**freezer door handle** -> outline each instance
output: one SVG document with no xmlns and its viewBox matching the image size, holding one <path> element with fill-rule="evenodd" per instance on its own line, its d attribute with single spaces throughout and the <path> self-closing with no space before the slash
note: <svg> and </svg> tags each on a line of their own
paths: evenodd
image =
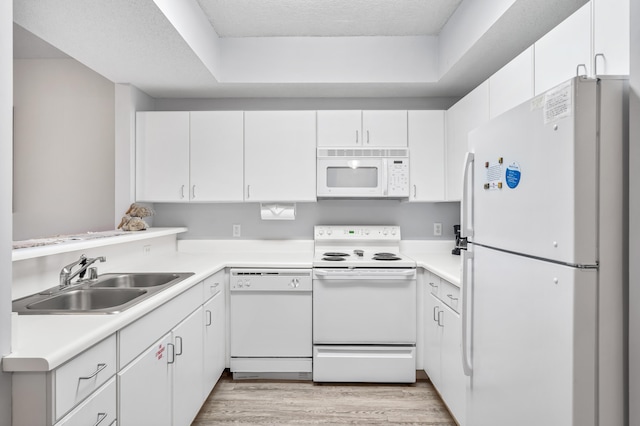
<svg viewBox="0 0 640 426">
<path fill-rule="evenodd" d="M 461 278 L 462 292 L 462 308 L 461 312 L 462 328 L 462 364 L 464 373 L 467 377 L 472 375 L 472 366 L 471 351 L 473 324 L 473 292 L 471 288 L 473 282 L 469 278 L 468 267 L 470 262 L 473 270 L 473 252 L 462 250 L 462 274 Z"/>
<path fill-rule="evenodd" d="M 470 214 L 473 208 L 473 200 L 470 196 L 473 182 L 469 183 L 469 174 L 473 173 L 474 153 L 470 152 L 466 152 L 465 161 L 463 171 L 463 181 L 461 209 L 461 237 L 473 237 L 472 216 L 470 219 Z"/>
</svg>

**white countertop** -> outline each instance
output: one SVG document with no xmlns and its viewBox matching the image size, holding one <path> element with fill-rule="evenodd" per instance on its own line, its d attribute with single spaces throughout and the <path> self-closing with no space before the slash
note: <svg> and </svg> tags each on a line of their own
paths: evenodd
<svg viewBox="0 0 640 426">
<path fill-rule="evenodd" d="M 236 249 L 243 244 L 239 242 L 224 253 L 214 250 L 205 250 L 199 253 L 183 251 L 133 259 L 130 263 L 123 263 L 121 272 L 194 272 L 194 275 L 121 313 L 110 315 L 12 315 L 12 353 L 3 359 L 2 369 L 9 372 L 30 371 L 49 371 L 59 366 L 73 357 L 195 285 L 208 276 L 226 267 L 257 267 L 312 268 L 313 248 L 306 242 L 282 243 L 280 249 L 265 251 L 258 245 L 252 245 L 250 251 Z M 460 257 L 438 251 L 424 250 L 417 246 L 404 249 L 402 253 L 416 260 L 418 266 L 428 270 L 459 286 Z M 186 247 L 189 251 L 193 251 L 194 247 Z"/>
</svg>

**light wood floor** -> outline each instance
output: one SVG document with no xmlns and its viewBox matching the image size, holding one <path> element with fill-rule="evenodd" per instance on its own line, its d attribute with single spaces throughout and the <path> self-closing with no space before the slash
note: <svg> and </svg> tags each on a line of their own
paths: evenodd
<svg viewBox="0 0 640 426">
<path fill-rule="evenodd" d="M 429 381 L 419 381 L 413 385 L 369 385 L 313 384 L 313 382 L 233 380 L 226 374 L 217 384 L 192 424 L 194 426 L 217 425 L 230 423 L 248 425 L 326 424 L 337 425 L 355 424 L 378 425 L 411 425 L 456 426 L 454 422 L 437 393 Z"/>
</svg>

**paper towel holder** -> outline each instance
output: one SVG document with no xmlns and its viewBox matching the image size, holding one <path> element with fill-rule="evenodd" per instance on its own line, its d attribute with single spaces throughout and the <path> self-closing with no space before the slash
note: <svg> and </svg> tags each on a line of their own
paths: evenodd
<svg viewBox="0 0 640 426">
<path fill-rule="evenodd" d="M 296 216 L 296 203 L 260 203 L 260 207 L 261 217 L 262 220 L 295 220 Z"/>
</svg>

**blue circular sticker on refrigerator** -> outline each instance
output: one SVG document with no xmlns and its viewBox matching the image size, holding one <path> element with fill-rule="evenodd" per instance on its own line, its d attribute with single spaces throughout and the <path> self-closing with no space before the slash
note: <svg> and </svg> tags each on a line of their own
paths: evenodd
<svg viewBox="0 0 640 426">
<path fill-rule="evenodd" d="M 516 188 L 519 185 L 521 177 L 521 172 L 519 164 L 516 162 L 512 162 L 506 169 L 505 178 L 507 186 L 512 189 Z"/>
</svg>

